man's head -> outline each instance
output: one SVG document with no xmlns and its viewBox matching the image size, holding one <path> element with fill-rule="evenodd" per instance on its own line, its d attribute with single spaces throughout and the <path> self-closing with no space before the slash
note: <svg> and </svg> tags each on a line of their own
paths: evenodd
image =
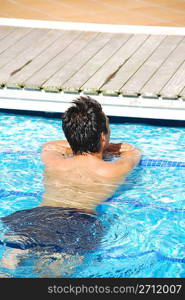
<svg viewBox="0 0 185 300">
<path fill-rule="evenodd" d="M 109 129 L 108 120 L 104 113 L 103 113 L 101 105 L 95 100 L 88 96 L 82 96 L 73 101 L 74 105 L 69 108 L 64 114 L 62 118 L 62 127 L 67 140 L 71 147 L 74 154 L 93 153 L 97 153 L 101 151 L 102 147 L 106 144 L 109 139 L 110 132 Z"/>
</svg>

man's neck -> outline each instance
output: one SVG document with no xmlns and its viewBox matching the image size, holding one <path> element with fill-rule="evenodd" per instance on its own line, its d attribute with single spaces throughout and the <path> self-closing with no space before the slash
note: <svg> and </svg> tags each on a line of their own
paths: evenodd
<svg viewBox="0 0 185 300">
<path fill-rule="evenodd" d="M 86 157 L 89 158 L 87 157 L 91 158 L 92 157 L 97 158 L 102 160 L 103 156 L 103 153 L 101 152 L 97 152 L 99 153 L 87 153 L 74 155 L 74 156 L 79 157 Z"/>
</svg>

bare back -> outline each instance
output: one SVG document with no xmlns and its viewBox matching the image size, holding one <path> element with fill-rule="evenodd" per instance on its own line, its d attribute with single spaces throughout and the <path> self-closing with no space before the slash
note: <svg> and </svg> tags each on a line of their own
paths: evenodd
<svg viewBox="0 0 185 300">
<path fill-rule="evenodd" d="M 102 160 L 103 150 L 96 154 L 72 155 L 72 151 L 69 145 L 66 141 L 52 141 L 44 144 L 42 152 L 42 158 L 45 165 L 44 181 L 45 187 L 45 192 L 43 196 L 43 201 L 42 205 L 68 207 L 76 208 L 85 210 L 89 212 L 94 212 L 97 205 L 112 195 L 120 183 L 124 182 L 124 178 L 128 173 L 140 160 L 140 151 L 129 144 L 123 143 L 114 144 L 110 143 L 105 148 L 112 153 L 118 153 L 119 149 L 120 158 L 116 161 L 112 162 Z"/>
<path fill-rule="evenodd" d="M 105 166 L 107 163 L 98 159 L 93 157 L 91 158 L 82 156 L 84 157 L 76 157 L 63 160 L 54 167 L 46 167 L 44 175 L 45 193 L 43 197 L 43 201 L 42 205 L 57 206 L 78 208 L 83 209 L 90 212 L 94 212 L 97 205 L 106 199 L 113 194 L 115 190 L 123 179 L 120 177 L 114 177 L 106 176 L 104 170 Z"/>
</svg>

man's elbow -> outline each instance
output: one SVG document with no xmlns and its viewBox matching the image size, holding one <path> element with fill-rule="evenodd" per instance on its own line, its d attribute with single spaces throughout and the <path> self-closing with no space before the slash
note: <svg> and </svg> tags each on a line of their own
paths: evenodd
<svg viewBox="0 0 185 300">
<path fill-rule="evenodd" d="M 132 151 L 131 151 L 127 157 L 128 160 L 130 165 L 130 169 L 132 169 L 136 167 L 139 163 L 141 159 L 142 155 L 142 151 L 138 148 L 136 148 Z"/>
<path fill-rule="evenodd" d="M 142 150 L 138 148 L 136 148 L 137 154 L 137 155 L 140 159 L 142 155 Z"/>
<path fill-rule="evenodd" d="M 47 142 L 43 144 L 42 143 L 41 150 L 41 154 L 46 151 L 48 150 L 48 142 Z"/>
<path fill-rule="evenodd" d="M 136 148 L 135 153 L 135 166 L 138 165 L 141 159 L 142 155 L 142 150 L 138 148 Z"/>
</svg>

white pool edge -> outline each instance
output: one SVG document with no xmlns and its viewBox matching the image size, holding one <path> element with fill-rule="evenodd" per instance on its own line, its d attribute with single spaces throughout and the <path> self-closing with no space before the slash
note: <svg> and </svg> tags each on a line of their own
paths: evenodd
<svg viewBox="0 0 185 300">
<path fill-rule="evenodd" d="M 109 116 L 115 116 L 124 117 L 157 119 L 176 120 L 185 120 L 185 101 L 181 100 L 182 99 L 176 100 L 152 99 L 148 99 L 140 97 L 136 98 L 132 98 L 120 96 L 115 96 L 117 97 L 98 95 L 92 95 L 93 98 L 100 102 L 103 108 L 103 111 Z M 18 90 L 4 88 L 0 90 L 0 109 L 21 110 L 34 111 L 53 112 L 62 113 L 71 105 L 71 101 L 79 96 L 79 94 L 69 94 L 62 92 L 58 93 L 54 93 L 42 91 L 30 91 L 22 89 Z M 81 92 L 80 95 L 84 95 Z"/>
<path fill-rule="evenodd" d="M 156 26 L 144 26 L 126 25 L 104 24 L 89 23 L 71 22 L 50 21 L 38 20 L 29 19 L 9 18 L 0 18 L 0 26 L 13 26 L 22 27 L 43 28 L 54 29 L 69 30 L 92 31 L 104 32 L 119 33 L 124 33 L 143 34 L 178 35 L 185 35 L 185 27 L 178 27 Z"/>
</svg>

